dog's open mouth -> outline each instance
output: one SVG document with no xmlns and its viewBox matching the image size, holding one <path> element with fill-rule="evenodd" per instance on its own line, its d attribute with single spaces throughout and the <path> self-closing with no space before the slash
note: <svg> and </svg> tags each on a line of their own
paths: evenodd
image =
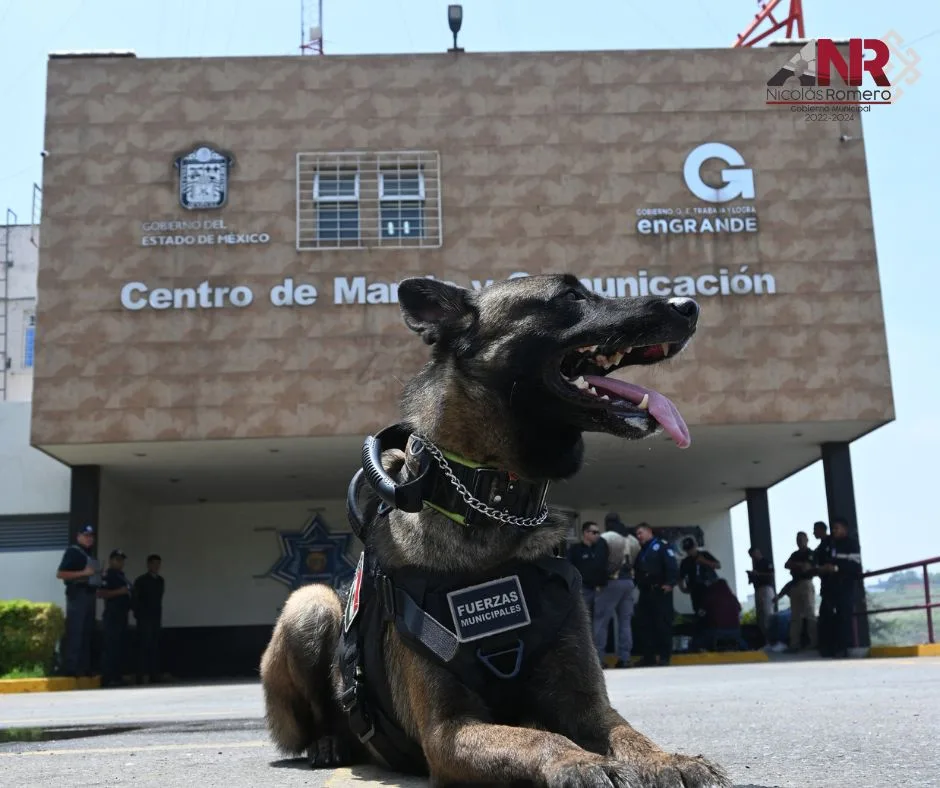
<svg viewBox="0 0 940 788">
<path fill-rule="evenodd" d="M 598 416 L 617 419 L 637 428 L 641 424 L 647 424 L 645 432 L 652 433 L 658 424 L 680 448 L 687 448 L 691 442 L 688 428 L 678 409 L 670 399 L 655 390 L 621 380 L 606 378 L 610 373 L 628 366 L 655 364 L 678 353 L 685 346 L 683 342 L 619 348 L 594 345 L 573 349 L 564 355 L 560 364 L 561 392 L 566 399 L 596 410 Z"/>
</svg>

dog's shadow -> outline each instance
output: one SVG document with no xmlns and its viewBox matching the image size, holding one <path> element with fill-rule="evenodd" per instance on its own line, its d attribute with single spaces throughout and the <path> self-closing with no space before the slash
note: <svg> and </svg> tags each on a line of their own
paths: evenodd
<svg viewBox="0 0 940 788">
<path fill-rule="evenodd" d="M 367 784 L 387 786 L 397 786 L 401 788 L 424 788 L 429 784 L 426 779 L 395 773 L 379 767 L 364 765 L 351 766 L 330 770 L 330 777 L 346 778 L 351 781 Z M 313 772 L 306 758 L 276 760 L 269 763 L 274 768 L 287 768 Z"/>
<path fill-rule="evenodd" d="M 394 773 L 378 767 L 363 765 L 358 765 L 353 767 L 331 770 L 331 777 L 347 777 L 349 781 L 353 781 L 367 785 L 392 786 L 396 788 L 426 788 L 429 782 L 425 779 Z M 308 771 L 312 771 L 306 758 L 285 759 L 269 762 L 273 768 L 287 768 Z M 770 786 L 754 784 L 735 784 L 733 788 L 781 788 L 778 786 Z M 519 786 L 526 785 L 519 782 Z"/>
</svg>

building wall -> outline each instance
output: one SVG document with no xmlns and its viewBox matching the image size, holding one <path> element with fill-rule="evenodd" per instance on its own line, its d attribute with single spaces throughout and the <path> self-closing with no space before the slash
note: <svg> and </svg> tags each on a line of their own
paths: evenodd
<svg viewBox="0 0 940 788">
<path fill-rule="evenodd" d="M 70 502 L 70 468 L 29 445 L 30 406 L 28 402 L 0 402 L 0 519 L 8 515 L 61 514 L 67 518 Z M 26 599 L 34 601 L 48 601 L 64 604 L 64 594 L 61 582 L 54 578 L 64 547 L 57 549 L 0 551 L 0 599 Z"/>
<path fill-rule="evenodd" d="M 425 358 L 421 343 L 407 337 L 395 304 L 334 303 L 336 279 L 363 276 L 381 287 L 411 275 L 436 275 L 464 284 L 526 272 L 571 270 L 602 290 L 624 276 L 708 279 L 719 294 L 703 294 L 702 330 L 682 364 L 656 371 L 655 384 L 679 402 L 689 425 L 828 420 L 890 420 L 893 410 L 863 142 L 841 143 L 838 135 L 861 136 L 860 122 L 817 123 L 764 104 L 766 81 L 789 53 L 775 48 L 672 51 L 218 59 L 56 59 L 49 63 L 39 339 L 33 439 L 38 445 L 270 436 L 360 434 L 395 417 L 399 385 Z M 444 232 L 441 249 L 296 251 L 298 152 L 428 150 L 440 153 Z M 732 144 L 754 171 L 759 231 L 722 236 L 641 234 L 636 212 L 649 207 L 703 207 L 681 178 L 686 154 L 706 141 Z M 203 140 L 230 151 L 236 158 L 225 209 L 190 213 L 180 208 L 174 158 Z M 249 286 L 256 299 L 247 307 L 125 310 L 121 287 L 136 280 L 150 287 Z M 269 234 L 268 244 L 143 247 L 144 222 L 181 220 L 224 221 L 227 232 Z M 310 306 L 273 307 L 267 294 L 287 277 L 316 286 L 319 298 Z"/>
<path fill-rule="evenodd" d="M 146 555 L 157 552 L 162 558 L 161 574 L 165 577 L 164 625 L 168 627 L 211 627 L 272 625 L 289 592 L 286 585 L 264 576 L 278 560 L 280 550 L 276 531 L 300 530 L 316 509 L 333 533 L 348 532 L 344 501 L 308 502 L 275 502 L 259 504 L 210 504 L 187 506 L 153 506 L 122 510 L 120 501 L 128 502 L 132 499 L 115 484 L 109 482 L 106 503 L 103 497 L 99 549 L 103 556 L 118 546 L 128 554 L 125 572 L 132 580 L 146 571 Z"/>
<path fill-rule="evenodd" d="M 281 554 L 277 531 L 299 531 L 316 511 L 332 534 L 349 533 L 344 500 L 170 506 L 140 504 L 132 493 L 113 480 L 103 480 L 98 550 L 102 557 L 118 546 L 128 554 L 125 571 L 131 580 L 146 571 L 146 555 L 156 552 L 163 558 L 162 572 L 167 584 L 164 614 L 166 627 L 217 627 L 271 625 L 289 593 L 287 586 L 266 576 Z M 721 573 L 734 587 L 734 563 L 729 512 L 718 512 L 703 516 L 676 510 L 630 514 L 629 525 L 646 519 L 655 525 L 699 525 L 704 530 L 706 547 L 723 563 Z M 676 610 L 692 612 L 686 595 L 675 592 Z M 605 511 L 584 511 L 580 521 L 592 519 L 602 523 Z M 360 548 L 357 539 L 351 541 L 350 556 L 354 559 Z"/>
<path fill-rule="evenodd" d="M 28 225 L 16 225 L 11 228 L 9 256 L 12 266 L 7 269 L 7 354 L 11 362 L 6 377 L 5 400 L 15 402 L 28 401 L 32 398 L 34 346 L 32 342 L 36 312 L 39 228 Z M 4 227 L 0 226 L 0 234 L 6 233 Z M 0 288 L 0 298 L 4 297 Z"/>
</svg>

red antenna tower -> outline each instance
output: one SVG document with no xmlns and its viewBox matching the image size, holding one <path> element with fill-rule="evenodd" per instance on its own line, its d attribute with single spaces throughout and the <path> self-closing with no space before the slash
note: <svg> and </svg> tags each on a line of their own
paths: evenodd
<svg viewBox="0 0 940 788">
<path fill-rule="evenodd" d="M 302 55 L 323 55 L 323 0 L 301 0 L 301 42 L 300 49 Z"/>
<path fill-rule="evenodd" d="M 805 38 L 802 0 L 790 0 L 788 14 L 783 20 L 777 21 L 773 14 L 774 9 L 784 1 L 782 0 L 759 0 L 761 8 L 744 32 L 738 35 L 733 47 L 750 47 L 785 27 L 787 38 L 794 38 L 794 25 L 797 29 L 797 38 Z M 759 34 L 755 35 L 759 29 L 765 22 L 769 22 L 769 27 Z"/>
</svg>

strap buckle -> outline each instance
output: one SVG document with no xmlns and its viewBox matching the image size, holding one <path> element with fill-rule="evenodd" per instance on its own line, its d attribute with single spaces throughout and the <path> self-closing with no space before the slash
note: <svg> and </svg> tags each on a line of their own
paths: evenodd
<svg viewBox="0 0 940 788">
<path fill-rule="evenodd" d="M 341 695 L 341 707 L 346 714 L 350 730 L 362 744 L 368 742 L 374 735 L 375 731 L 374 724 L 361 698 L 362 684 L 356 677 Z"/>
</svg>

